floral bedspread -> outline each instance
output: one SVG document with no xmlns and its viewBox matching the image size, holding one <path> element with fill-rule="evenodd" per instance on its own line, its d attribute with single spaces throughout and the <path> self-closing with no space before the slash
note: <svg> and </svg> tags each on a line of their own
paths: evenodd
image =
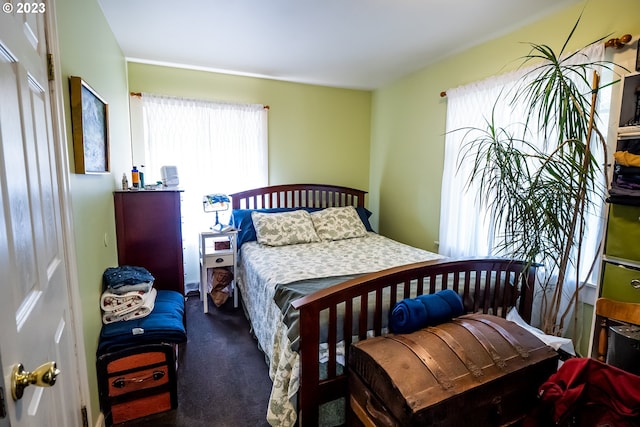
<svg viewBox="0 0 640 427">
<path fill-rule="evenodd" d="M 400 243 L 374 233 L 370 233 L 365 237 L 325 242 L 273 247 L 262 246 L 255 242 L 246 243 L 242 246 L 239 260 L 238 285 L 242 293 L 244 306 L 261 349 L 268 359 L 270 375 L 273 385 L 268 407 L 267 420 L 272 426 L 293 426 L 296 420 L 296 395 L 299 384 L 299 355 L 292 350 L 282 312 L 274 301 L 274 296 L 277 285 L 308 279 L 367 273 L 406 264 L 442 258 L 440 255 Z"/>
</svg>

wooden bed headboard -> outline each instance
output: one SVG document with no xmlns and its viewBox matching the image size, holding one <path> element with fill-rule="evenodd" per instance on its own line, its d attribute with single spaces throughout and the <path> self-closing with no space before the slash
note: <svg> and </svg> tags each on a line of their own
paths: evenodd
<svg viewBox="0 0 640 427">
<path fill-rule="evenodd" d="M 262 187 L 231 194 L 232 202 L 232 209 L 292 208 L 299 207 L 315 208 L 338 207 L 345 206 L 364 207 L 364 199 L 367 192 L 347 187 L 331 185 L 311 184 L 287 184 Z"/>
</svg>

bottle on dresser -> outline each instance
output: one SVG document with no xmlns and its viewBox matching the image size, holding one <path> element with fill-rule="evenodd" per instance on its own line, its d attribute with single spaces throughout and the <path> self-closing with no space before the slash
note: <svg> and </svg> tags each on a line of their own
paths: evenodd
<svg viewBox="0 0 640 427">
<path fill-rule="evenodd" d="M 132 186 L 134 189 L 138 189 L 140 185 L 140 181 L 139 172 L 137 168 L 138 167 L 134 165 L 131 172 L 132 176 Z"/>
<path fill-rule="evenodd" d="M 145 188 L 144 171 L 143 172 L 144 165 L 142 165 L 140 166 L 139 177 L 139 186 L 142 190 L 143 189 Z"/>
</svg>

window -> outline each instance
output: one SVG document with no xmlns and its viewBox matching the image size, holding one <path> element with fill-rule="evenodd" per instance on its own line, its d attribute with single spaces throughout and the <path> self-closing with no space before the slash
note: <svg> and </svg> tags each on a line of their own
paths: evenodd
<svg viewBox="0 0 640 427">
<path fill-rule="evenodd" d="M 470 172 L 473 166 L 467 161 L 461 161 L 460 154 L 464 149 L 466 131 L 454 131 L 467 128 L 486 128 L 488 121 L 500 126 L 510 126 L 512 134 L 519 135 L 518 128 L 527 115 L 522 106 L 508 102 L 512 98 L 508 94 L 530 70 L 518 70 L 518 71 L 447 91 L 448 102 L 445 147 L 445 161 L 443 177 L 440 234 L 440 253 L 452 257 L 487 256 L 500 256 L 505 254 L 498 252 L 500 243 L 488 210 L 479 203 L 480 190 L 467 189 Z M 588 215 L 584 241 L 580 253 L 580 281 L 596 284 L 596 273 L 589 268 L 598 254 L 602 223 L 602 210 L 603 200 L 599 195 L 591 194 L 594 208 Z M 603 58 L 604 47 L 601 43 L 590 47 L 581 52 L 588 56 L 591 62 Z M 608 123 L 608 112 L 600 108 L 599 116 L 602 123 Z M 601 165 L 605 163 L 604 152 L 593 153 Z M 552 150 L 556 147 L 545 147 L 540 137 L 537 146 L 538 150 Z M 548 268 L 546 273 L 552 276 L 556 273 Z M 585 85 L 585 93 L 590 93 L 590 87 Z M 600 186 L 605 187 L 604 176 Z M 535 136 L 527 138 L 531 142 Z M 599 125 L 600 130 L 607 126 Z M 608 93 L 601 98 L 607 99 Z M 488 116 L 493 113 L 493 120 Z M 581 57 L 576 61 L 584 61 Z M 533 125 L 529 130 L 537 128 Z"/>
<path fill-rule="evenodd" d="M 187 285 L 199 282 L 198 237 L 200 231 L 207 230 L 214 224 L 216 214 L 204 214 L 202 200 L 204 195 L 214 193 L 227 194 L 268 184 L 267 109 L 262 105 L 235 104 L 143 94 L 139 97 L 132 96 L 132 128 L 132 139 L 138 142 L 133 153 L 136 164 L 145 174 L 145 183 L 153 183 L 161 179 L 160 168 L 169 165 L 177 167 L 182 194 L 182 202 L 185 279 Z M 231 214 L 227 212 L 220 212 L 220 221 L 227 223 Z"/>
</svg>

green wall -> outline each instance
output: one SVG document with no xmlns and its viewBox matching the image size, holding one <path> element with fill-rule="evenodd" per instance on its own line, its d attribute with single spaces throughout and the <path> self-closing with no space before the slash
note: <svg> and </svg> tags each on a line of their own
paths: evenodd
<svg viewBox="0 0 640 427">
<path fill-rule="evenodd" d="M 581 23 L 572 40 L 569 50 L 574 50 L 602 36 L 612 33 L 617 37 L 625 33 L 640 34 L 640 2 L 626 2 L 623 7 L 611 7 L 609 0 L 592 0 L 563 10 L 538 22 L 445 59 L 374 92 L 372 110 L 371 171 L 369 183 L 371 208 L 380 215 L 379 232 L 389 236 L 431 250 L 437 250 L 436 242 L 439 234 L 441 177 L 443 172 L 446 99 L 441 97 L 439 92 L 486 78 L 513 69 L 520 63 L 516 60 L 529 52 L 525 42 L 548 43 L 559 50 L 583 8 L 584 14 Z"/>
<path fill-rule="evenodd" d="M 367 190 L 369 177 L 370 121 L 371 91 L 340 89 L 200 71 L 139 63 L 128 63 L 129 86 L 131 91 L 230 102 L 263 104 L 269 106 L 269 184 L 279 184 L 297 182 L 321 182 L 348 186 Z"/>
<path fill-rule="evenodd" d="M 56 7 L 63 85 L 66 90 L 68 77 L 72 75 L 81 77 L 109 103 L 110 152 L 111 170 L 117 172 L 130 164 L 130 148 L 126 67 L 123 55 L 96 1 L 68 0 L 56 0 Z M 91 426 L 95 425 L 99 412 L 95 356 L 100 328 L 102 324 L 99 300 L 102 284 L 102 274 L 106 267 L 117 265 L 113 201 L 112 193 L 120 179 L 117 173 L 94 175 L 75 174 L 72 169 L 70 183 L 80 294 L 82 306 L 73 309 L 82 312 L 85 347 L 91 394 L 90 410 L 94 420 L 89 420 Z M 66 126 L 71 168 L 73 168 L 73 147 L 71 130 L 69 92 L 64 91 Z"/>
<path fill-rule="evenodd" d="M 529 52 L 525 42 L 548 44 L 559 50 L 583 9 L 582 21 L 572 39 L 569 51 L 577 49 L 603 36 L 611 35 L 618 37 L 626 33 L 640 35 L 640 1 L 626 2 L 614 8 L 609 0 L 590 0 L 564 9 L 546 18 L 506 35 L 440 61 L 374 92 L 372 106 L 371 156 L 369 188 L 369 208 L 379 214 L 379 231 L 383 234 L 401 241 L 436 252 L 440 220 L 440 198 L 444 157 L 444 141 L 446 106 L 446 98 L 440 97 L 440 92 L 486 78 L 513 69 L 519 64 L 518 59 Z"/>
</svg>

